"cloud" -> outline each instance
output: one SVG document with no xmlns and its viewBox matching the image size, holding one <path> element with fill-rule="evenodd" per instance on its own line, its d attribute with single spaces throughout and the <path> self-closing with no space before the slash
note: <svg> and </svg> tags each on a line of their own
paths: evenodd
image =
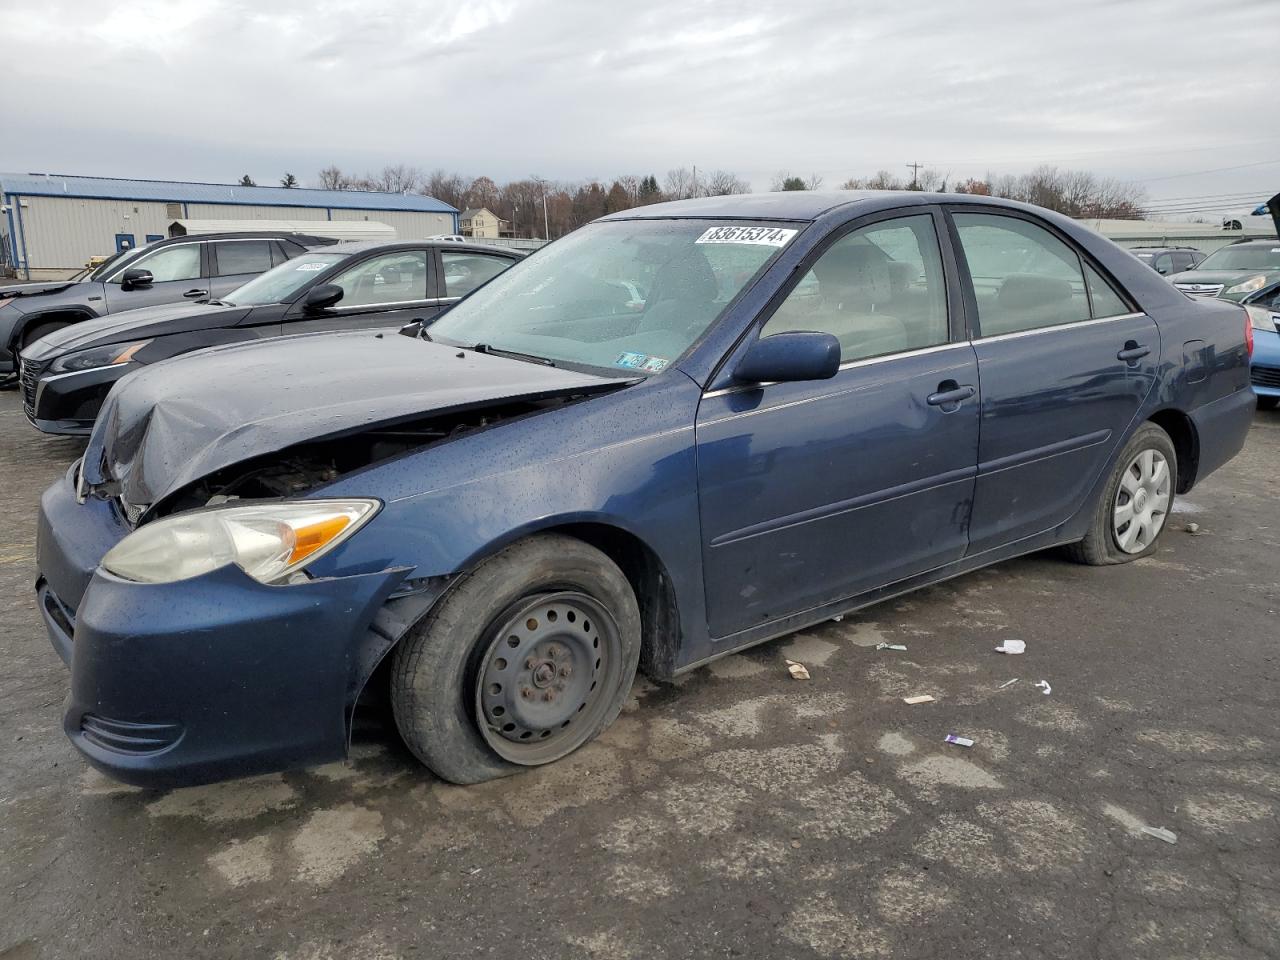
<svg viewBox="0 0 1280 960">
<path fill-rule="evenodd" d="M 535 173 L 562 178 L 655 172 L 682 165 L 732 169 L 762 189 L 777 169 L 823 174 L 827 184 L 920 160 L 958 177 L 1021 170 L 1047 160 L 1124 178 L 1141 179 L 1280 157 L 1280 137 L 1268 122 L 1280 10 L 1272 1 L 1221 0 L 1207 16 L 1202 0 L 1030 4 L 1020 0 L 916 0 L 911 4 L 850 3 L 846 0 L 616 3 L 603 0 L 442 0 L 413 4 L 383 0 L 108 2 L 50 0 L 39 7 L 6 13 L 6 137 L 0 167 L 73 173 L 230 180 L 247 171 L 264 183 L 291 169 L 305 181 L 330 162 L 359 171 L 397 162 L 509 178 Z M 1260 188 L 1280 179 L 1280 165 L 1152 183 L 1154 197 Z"/>
</svg>

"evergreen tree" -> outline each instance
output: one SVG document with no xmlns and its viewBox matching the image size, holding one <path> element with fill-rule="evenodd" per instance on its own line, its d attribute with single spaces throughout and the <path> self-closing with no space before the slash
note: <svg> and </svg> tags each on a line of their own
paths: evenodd
<svg viewBox="0 0 1280 960">
<path fill-rule="evenodd" d="M 239 183 L 240 186 L 254 187 L 258 185 L 252 180 L 249 174 L 245 173 L 242 177 Z"/>
<path fill-rule="evenodd" d="M 281 186 L 285 188 L 296 188 L 298 185 L 298 180 L 292 173 L 287 172 L 280 182 Z"/>
</svg>

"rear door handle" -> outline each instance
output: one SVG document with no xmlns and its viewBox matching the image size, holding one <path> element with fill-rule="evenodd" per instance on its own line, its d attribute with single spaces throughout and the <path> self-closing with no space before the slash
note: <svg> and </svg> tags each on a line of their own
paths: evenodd
<svg viewBox="0 0 1280 960">
<path fill-rule="evenodd" d="M 1148 355 L 1151 351 L 1150 347 L 1138 344 L 1136 341 L 1130 340 L 1125 343 L 1124 348 L 1117 353 L 1117 359 L 1133 364 L 1140 359 Z"/>
<path fill-rule="evenodd" d="M 188 299 L 199 299 L 208 296 L 208 290 L 204 289 L 193 289 L 185 292 L 182 296 Z"/>
<path fill-rule="evenodd" d="M 954 381 L 945 381 L 939 385 L 939 391 L 929 395 L 925 400 L 930 406 L 941 406 L 956 405 L 973 397 L 976 393 L 976 388 L 971 385 L 957 386 Z"/>
</svg>

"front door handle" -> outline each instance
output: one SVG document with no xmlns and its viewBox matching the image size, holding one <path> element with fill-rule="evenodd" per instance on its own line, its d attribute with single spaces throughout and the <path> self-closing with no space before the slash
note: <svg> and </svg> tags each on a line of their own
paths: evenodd
<svg viewBox="0 0 1280 960">
<path fill-rule="evenodd" d="M 1133 340 L 1129 340 L 1117 354 L 1117 359 L 1124 361 L 1132 366 L 1136 366 L 1138 360 L 1148 355 L 1151 351 L 1150 347 L 1139 344 Z"/>
<path fill-rule="evenodd" d="M 930 405 L 953 409 L 960 403 L 973 397 L 976 393 L 976 388 L 972 385 L 959 385 L 954 381 L 944 381 L 938 385 L 938 391 L 928 396 L 925 401 Z"/>
<path fill-rule="evenodd" d="M 204 289 L 193 289 L 185 292 L 182 296 L 188 299 L 200 299 L 208 296 L 208 290 Z"/>
</svg>

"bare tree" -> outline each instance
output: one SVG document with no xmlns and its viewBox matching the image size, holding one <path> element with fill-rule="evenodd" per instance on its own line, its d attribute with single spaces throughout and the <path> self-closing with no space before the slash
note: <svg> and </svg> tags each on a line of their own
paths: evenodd
<svg viewBox="0 0 1280 960">
<path fill-rule="evenodd" d="M 730 171 L 718 169 L 708 172 L 698 185 L 699 195 L 708 196 L 716 196 L 751 193 L 751 187 L 749 183 Z"/>
<path fill-rule="evenodd" d="M 812 173 L 806 181 L 806 189 L 811 190 L 818 190 L 824 181 L 824 178 L 820 175 L 816 173 Z"/>
<path fill-rule="evenodd" d="M 442 169 L 437 169 L 430 174 L 420 192 L 424 193 L 461 210 L 465 207 L 464 200 L 470 181 L 457 173 L 448 173 Z"/>
<path fill-rule="evenodd" d="M 368 174 L 363 180 L 366 189 L 392 193 L 408 193 L 417 190 L 424 180 L 422 172 L 417 168 L 402 163 L 392 166 L 385 166 L 379 174 Z"/>
<path fill-rule="evenodd" d="M 697 183 L 694 175 L 688 168 L 683 167 L 669 170 L 664 179 L 663 191 L 667 199 L 674 200 L 691 198 L 697 195 Z"/>
<path fill-rule="evenodd" d="M 317 178 L 321 189 L 336 190 L 348 189 L 349 178 L 334 164 L 319 171 Z"/>
</svg>

